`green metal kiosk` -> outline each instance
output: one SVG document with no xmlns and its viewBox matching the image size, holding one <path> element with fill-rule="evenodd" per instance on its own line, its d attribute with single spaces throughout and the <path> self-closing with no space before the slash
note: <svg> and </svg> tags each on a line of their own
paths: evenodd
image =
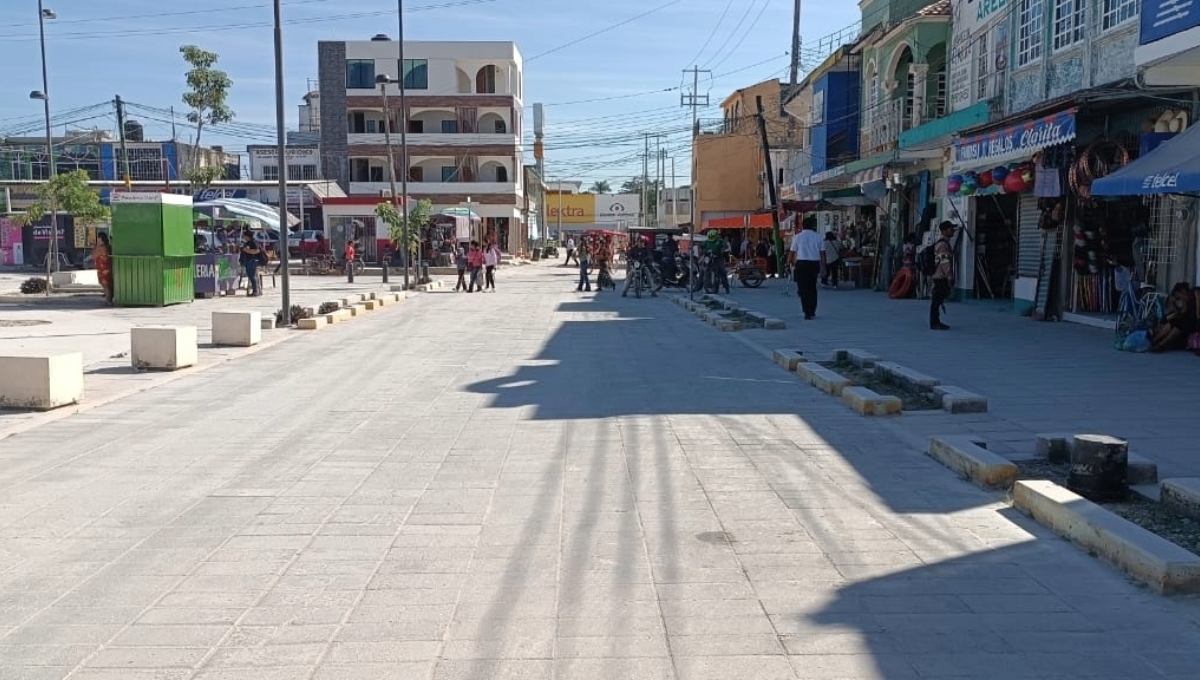
<svg viewBox="0 0 1200 680">
<path fill-rule="evenodd" d="M 192 197 L 166 193 L 139 192 L 114 192 L 110 198 L 112 213 L 111 242 L 113 257 L 114 303 L 121 306 L 163 306 L 194 301 L 194 246 Z"/>
</svg>

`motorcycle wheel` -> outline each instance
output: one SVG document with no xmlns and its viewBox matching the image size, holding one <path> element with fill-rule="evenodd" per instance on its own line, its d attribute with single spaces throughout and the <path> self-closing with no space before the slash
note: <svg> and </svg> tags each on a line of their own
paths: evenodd
<svg viewBox="0 0 1200 680">
<path fill-rule="evenodd" d="M 765 278 L 762 272 L 756 269 L 752 269 L 745 273 L 740 279 L 741 284 L 745 287 L 753 288 L 757 288 L 761 286 L 765 280 Z"/>
</svg>

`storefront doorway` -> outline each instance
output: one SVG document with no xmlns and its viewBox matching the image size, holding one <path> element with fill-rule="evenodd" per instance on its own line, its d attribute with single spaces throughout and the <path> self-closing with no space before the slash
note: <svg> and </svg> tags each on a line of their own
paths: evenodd
<svg viewBox="0 0 1200 680">
<path fill-rule="evenodd" d="M 975 292 L 978 299 L 1011 299 L 1013 295 L 1013 284 L 1017 274 L 1017 255 L 1018 233 L 1017 215 L 1019 194 L 995 194 L 975 197 L 975 234 L 974 239 L 975 269 Z"/>
</svg>

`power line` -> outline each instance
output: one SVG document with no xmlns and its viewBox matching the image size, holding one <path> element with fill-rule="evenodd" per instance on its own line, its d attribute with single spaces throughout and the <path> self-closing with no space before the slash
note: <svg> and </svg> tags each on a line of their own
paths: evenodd
<svg viewBox="0 0 1200 680">
<path fill-rule="evenodd" d="M 712 30 L 694 57 L 688 60 L 684 63 L 698 63 L 699 59 L 710 44 L 719 29 L 732 6 L 734 0 L 727 0 L 723 10 Z"/>
<path fill-rule="evenodd" d="M 526 63 L 568 48 L 646 17 L 674 5 L 679 4 L 680 0 L 667 0 L 669 1 L 644 12 L 591 33 L 561 45 L 534 55 L 526 59 Z"/>
<path fill-rule="evenodd" d="M 769 0 L 764 0 L 763 5 L 754 19 L 728 53 L 715 64 L 711 64 L 708 68 L 715 69 L 729 59 L 745 41 L 754 29 L 763 16 L 770 5 Z"/>
</svg>

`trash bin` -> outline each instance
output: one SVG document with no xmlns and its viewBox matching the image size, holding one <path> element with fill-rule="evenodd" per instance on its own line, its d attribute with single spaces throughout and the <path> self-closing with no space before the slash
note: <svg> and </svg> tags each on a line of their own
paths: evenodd
<svg viewBox="0 0 1200 680">
<path fill-rule="evenodd" d="M 533 249 L 532 254 L 532 261 L 539 261 L 541 257 L 541 249 Z"/>
<path fill-rule="evenodd" d="M 418 273 L 418 283 L 425 284 L 431 281 L 429 274 L 429 267 L 430 263 L 426 259 L 419 262 Z"/>
</svg>

